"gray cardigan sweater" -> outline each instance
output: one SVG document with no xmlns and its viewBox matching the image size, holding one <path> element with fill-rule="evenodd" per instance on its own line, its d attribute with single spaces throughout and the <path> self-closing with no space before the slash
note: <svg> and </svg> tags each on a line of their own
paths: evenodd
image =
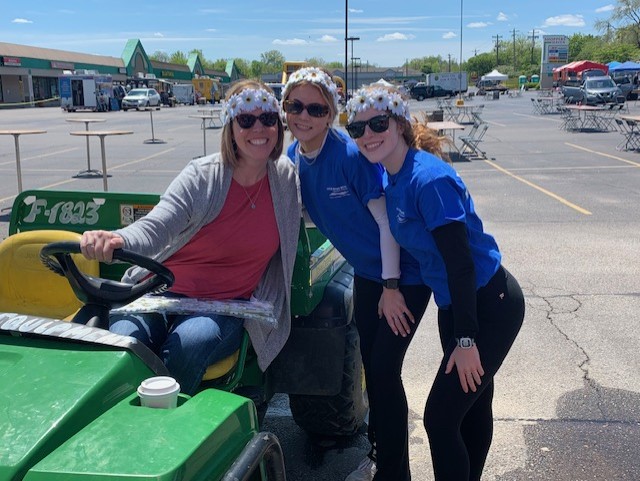
<svg viewBox="0 0 640 481">
<path fill-rule="evenodd" d="M 126 227 L 114 232 L 124 238 L 126 249 L 151 257 L 161 263 L 181 248 L 205 225 L 213 221 L 221 211 L 231 184 L 233 168 L 224 165 L 220 153 L 192 160 L 172 182 L 155 207 L 145 217 Z M 289 335 L 291 323 L 290 302 L 292 276 L 296 255 L 301 213 L 298 180 L 293 163 L 285 155 L 268 163 L 268 176 L 280 240 L 280 248 L 272 258 L 254 293 L 256 299 L 273 303 L 279 327 L 273 329 L 255 322 L 245 321 L 244 325 L 250 336 L 253 347 L 257 354 L 260 368 L 265 370 L 283 347 Z M 133 267 L 126 272 L 122 280 L 133 284 L 143 278 L 147 271 L 141 268 Z"/>
</svg>

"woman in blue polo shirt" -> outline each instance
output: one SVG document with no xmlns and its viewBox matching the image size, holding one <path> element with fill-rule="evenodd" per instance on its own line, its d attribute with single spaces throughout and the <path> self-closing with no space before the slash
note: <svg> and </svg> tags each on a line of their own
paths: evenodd
<svg viewBox="0 0 640 481">
<path fill-rule="evenodd" d="M 485 232 L 466 186 L 452 167 L 431 153 L 440 144 L 437 135 L 420 122 L 412 123 L 407 104 L 396 90 L 385 88 L 367 88 L 357 92 L 348 105 L 349 122 L 347 129 L 362 153 L 371 163 L 384 166 L 387 174 L 385 192 L 391 230 L 397 242 L 418 260 L 423 282 L 432 288 L 438 309 L 438 321 L 444 356 L 427 401 L 424 420 L 429 440 L 436 480 L 480 480 L 491 442 L 493 418 L 492 414 L 493 378 L 506 356 L 520 329 L 524 316 L 524 298 L 517 281 L 501 264 L 501 254 L 493 237 Z"/>
<path fill-rule="evenodd" d="M 336 85 L 325 71 L 311 67 L 301 69 L 292 74 L 283 90 L 282 103 L 288 126 L 296 140 L 288 150 L 288 155 L 298 166 L 303 204 L 309 216 L 321 232 L 332 242 L 354 269 L 354 316 L 359 334 L 370 408 L 368 436 L 373 448 L 357 469 L 347 477 L 346 481 L 410 481 L 408 446 L 408 407 L 401 377 L 404 356 L 427 305 L 431 292 L 421 281 L 417 262 L 396 244 L 389 230 L 382 184 L 382 167 L 371 164 L 359 154 L 357 146 L 348 136 L 332 127 L 338 111 L 338 97 Z"/>
</svg>

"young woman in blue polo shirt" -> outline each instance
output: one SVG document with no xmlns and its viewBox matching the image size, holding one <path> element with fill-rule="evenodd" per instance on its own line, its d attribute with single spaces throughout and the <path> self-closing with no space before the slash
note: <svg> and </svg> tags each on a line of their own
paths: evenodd
<svg viewBox="0 0 640 481">
<path fill-rule="evenodd" d="M 308 215 L 322 233 L 332 242 L 354 269 L 354 317 L 358 330 L 369 399 L 369 438 L 373 449 L 356 470 L 347 477 L 347 481 L 409 481 L 408 428 L 408 407 L 401 377 L 402 361 L 430 297 L 431 290 L 421 282 L 417 262 L 397 245 L 390 233 L 383 192 L 381 167 L 370 163 L 359 154 L 357 146 L 348 136 L 332 127 L 338 111 L 338 97 L 336 85 L 325 71 L 312 67 L 301 69 L 291 75 L 283 90 L 282 107 L 290 130 L 296 140 L 288 149 L 288 156 L 298 165 L 303 205 Z"/>
<path fill-rule="evenodd" d="M 419 261 L 422 281 L 433 290 L 438 309 L 438 321 L 444 356 L 427 401 L 424 420 L 429 440 L 436 480 L 479 480 L 491 442 L 493 419 L 492 415 L 493 379 L 516 337 L 524 318 L 524 299 L 517 281 L 501 264 L 501 254 L 493 237 L 485 232 L 466 186 L 451 166 L 429 152 L 439 143 L 435 133 L 419 122 L 412 123 L 407 104 L 396 90 L 384 88 L 367 88 L 357 92 L 348 105 L 348 133 L 355 139 L 360 151 L 371 163 L 384 166 L 387 174 L 385 192 L 392 236 Z"/>
</svg>

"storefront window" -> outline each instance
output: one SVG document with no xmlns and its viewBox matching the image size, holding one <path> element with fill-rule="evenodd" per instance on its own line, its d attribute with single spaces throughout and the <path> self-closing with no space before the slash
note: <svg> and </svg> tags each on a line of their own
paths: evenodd
<svg viewBox="0 0 640 481">
<path fill-rule="evenodd" d="M 52 98 L 58 96 L 58 79 L 49 77 L 35 77 L 34 75 L 33 80 L 34 100 L 42 100 Z"/>
</svg>

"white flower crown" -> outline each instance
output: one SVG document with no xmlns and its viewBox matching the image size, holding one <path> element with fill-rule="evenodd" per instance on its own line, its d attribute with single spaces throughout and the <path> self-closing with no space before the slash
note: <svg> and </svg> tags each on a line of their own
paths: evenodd
<svg viewBox="0 0 640 481">
<path fill-rule="evenodd" d="M 372 108 L 383 111 L 388 110 L 393 114 L 399 117 L 403 117 L 407 120 L 411 121 L 408 102 L 403 99 L 400 93 L 387 90 L 383 88 L 360 88 L 354 95 L 347 105 L 346 108 L 348 115 L 348 122 L 352 122 L 356 114 Z"/>
<path fill-rule="evenodd" d="M 223 126 L 229 124 L 239 113 L 244 112 L 252 111 L 259 108 L 266 112 L 279 112 L 279 105 L 275 96 L 271 93 L 264 89 L 247 88 L 233 95 L 223 104 L 222 119 Z"/>
<path fill-rule="evenodd" d="M 332 95 L 335 111 L 338 111 L 338 103 L 339 99 L 338 88 L 336 84 L 328 74 L 319 68 L 315 67 L 305 67 L 295 71 L 295 72 L 290 75 L 282 91 L 282 99 L 285 99 L 293 88 L 303 81 L 305 81 L 318 84 L 327 90 Z"/>
</svg>

